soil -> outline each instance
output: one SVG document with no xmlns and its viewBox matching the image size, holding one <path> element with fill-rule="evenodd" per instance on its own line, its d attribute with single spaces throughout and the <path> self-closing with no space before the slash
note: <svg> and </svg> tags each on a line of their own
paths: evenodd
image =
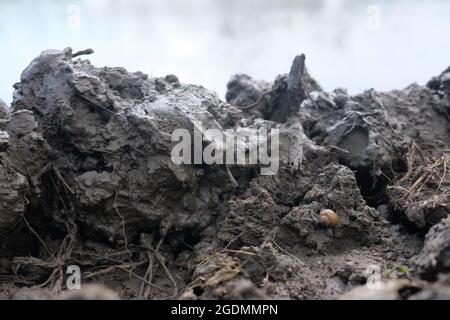
<svg viewBox="0 0 450 320">
<path fill-rule="evenodd" d="M 450 96 L 450 67 L 423 86 L 413 84 L 402 90 L 379 92 L 372 89 L 357 95 L 349 95 L 344 88 L 327 92 L 309 75 L 304 54 L 295 58 L 290 72 L 269 83 L 240 74 L 233 76 L 227 86 L 226 103 L 204 87 L 180 83 L 175 75 L 152 79 L 141 72 L 131 73 L 122 68 L 98 68 L 79 55 L 92 54 L 91 50 L 75 53 L 69 49 L 44 51 L 24 71 L 15 87 L 14 98 L 10 108 L 0 102 L 0 298 L 5 299 L 436 299 L 450 299 Z M 183 128 L 193 132 L 199 122 L 206 129 L 228 130 L 279 129 L 281 143 L 279 171 L 274 175 L 261 175 L 261 165 L 240 164 L 230 165 L 175 165 L 170 158 L 174 145 L 170 135 L 176 128 Z M 72 265 L 81 267 L 83 290 L 67 290 L 67 268 Z M 333 210 L 339 222 L 328 226 L 319 216 L 323 209 Z"/>
</svg>

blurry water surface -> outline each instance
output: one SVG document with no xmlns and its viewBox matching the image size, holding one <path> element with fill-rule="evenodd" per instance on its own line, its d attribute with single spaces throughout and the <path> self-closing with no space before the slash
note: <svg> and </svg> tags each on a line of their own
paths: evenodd
<svg viewBox="0 0 450 320">
<path fill-rule="evenodd" d="M 235 73 L 246 73 L 256 78 L 271 81 L 278 74 L 287 72 L 295 55 L 304 52 L 307 56 L 307 64 L 314 77 L 329 91 L 341 85 L 354 93 L 373 87 L 382 90 L 402 88 L 414 81 L 425 83 L 430 77 L 439 73 L 450 64 L 450 0 L 394 0 L 388 1 L 340 0 L 107 0 L 0 0 L 0 98 L 10 103 L 13 84 L 19 80 L 21 72 L 37 54 L 46 49 L 70 46 L 76 51 L 90 47 L 97 52 L 88 58 L 97 66 L 122 66 L 132 71 L 140 70 L 154 76 L 174 73 L 184 82 L 200 84 L 215 91 L 223 98 L 228 78 Z"/>
</svg>

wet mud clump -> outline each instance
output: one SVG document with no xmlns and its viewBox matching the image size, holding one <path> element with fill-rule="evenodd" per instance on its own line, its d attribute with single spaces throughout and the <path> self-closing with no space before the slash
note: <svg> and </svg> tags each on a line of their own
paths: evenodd
<svg viewBox="0 0 450 320">
<path fill-rule="evenodd" d="M 140 72 L 131 73 L 122 68 L 96 67 L 83 57 L 93 50 L 75 52 L 69 49 L 44 51 L 24 71 L 15 87 L 12 106 L 0 105 L 0 299 L 239 299 L 431 299 L 448 298 L 450 185 L 450 103 L 449 68 L 423 86 L 414 84 L 402 90 L 383 92 L 369 90 L 357 95 L 349 95 L 344 88 L 326 93 L 310 75 L 305 55 L 296 56 L 288 73 L 277 77 L 272 83 L 256 80 L 247 75 L 233 75 L 227 86 L 226 102 L 204 87 L 181 83 L 175 75 L 152 78 Z M 279 139 L 279 163 L 268 171 L 267 163 L 255 162 L 211 163 L 204 159 L 177 164 L 173 160 L 173 151 L 179 142 L 171 136 L 178 128 L 194 137 L 200 128 L 205 132 L 200 147 L 214 146 L 219 151 L 226 150 L 226 143 L 217 136 L 232 138 L 237 149 L 249 154 L 260 149 L 250 135 L 257 130 L 265 130 L 267 145 Z M 69 266 L 78 268 L 83 289 L 72 291 L 67 273 Z M 248 141 L 240 136 L 244 133 L 250 133 Z"/>
</svg>

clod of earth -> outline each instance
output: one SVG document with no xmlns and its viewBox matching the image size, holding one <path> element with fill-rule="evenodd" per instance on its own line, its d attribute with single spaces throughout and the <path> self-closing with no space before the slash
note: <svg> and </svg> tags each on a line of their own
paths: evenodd
<svg viewBox="0 0 450 320">
<path fill-rule="evenodd" d="M 249 299 L 254 298 L 319 299 L 366 297 L 401 299 L 428 299 L 448 297 L 449 248 L 448 221 L 450 190 L 449 168 L 450 136 L 450 68 L 424 86 L 414 84 L 404 89 L 381 93 L 372 89 L 351 97 L 343 88 L 326 93 L 310 75 L 305 55 L 295 57 L 289 74 L 278 76 L 272 84 L 240 74 L 233 76 L 227 86 L 226 103 L 206 88 L 181 83 L 175 75 L 153 79 L 140 72 L 131 73 L 122 68 L 97 68 L 79 57 L 94 52 L 86 49 L 75 53 L 68 49 L 44 51 L 25 69 L 16 85 L 11 109 L 0 102 L 0 298 L 33 298 L 32 291 L 42 298 L 83 298 L 66 292 L 65 271 L 70 264 L 81 267 L 83 285 L 100 282 L 107 285 L 123 299 Z M 172 132 L 180 127 L 192 132 L 200 122 L 205 129 L 245 131 L 253 129 L 278 129 L 280 133 L 280 167 L 276 175 L 261 175 L 261 164 L 174 164 L 171 160 Z M 365 291 L 375 275 L 379 291 Z M 205 144 L 219 143 L 210 138 Z M 249 152 L 256 146 L 250 144 L 246 147 Z"/>
</svg>

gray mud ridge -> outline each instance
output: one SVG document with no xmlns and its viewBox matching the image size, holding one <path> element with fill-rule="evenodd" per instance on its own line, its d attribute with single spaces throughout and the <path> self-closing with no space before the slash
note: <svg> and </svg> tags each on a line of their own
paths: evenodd
<svg viewBox="0 0 450 320">
<path fill-rule="evenodd" d="M 385 92 L 370 90 L 351 97 L 343 88 L 326 93 L 308 73 L 304 54 L 295 58 L 289 73 L 278 77 L 271 83 L 255 80 L 246 75 L 234 75 L 227 86 L 226 102 L 220 100 L 216 94 L 200 86 L 182 84 L 173 74 L 162 78 L 150 78 L 141 72 L 131 73 L 122 68 L 96 68 L 86 60 L 75 58 L 90 51 L 74 53 L 68 48 L 62 51 L 48 50 L 37 57 L 22 74 L 20 82 L 16 84 L 11 108 L 0 104 L 0 296 L 5 299 L 103 298 L 146 299 L 176 298 L 181 299 L 352 299 L 357 298 L 426 299 L 449 298 L 450 236 L 448 217 L 450 210 L 450 68 L 424 86 L 412 85 L 404 89 Z M 175 129 L 183 128 L 193 133 L 200 122 L 204 129 L 246 131 L 253 129 L 278 129 L 280 133 L 280 167 L 276 175 L 261 175 L 261 164 L 209 165 L 175 165 L 170 158 L 174 145 L 170 135 Z M 81 269 L 83 283 L 103 283 L 115 292 L 97 287 L 72 297 L 66 287 L 66 267 L 77 264 Z M 324 225 L 320 215 L 322 209 L 332 209 L 340 219 L 336 225 Z M 377 291 L 367 286 L 377 280 Z M 212 138 L 204 144 L 219 143 Z"/>
</svg>

